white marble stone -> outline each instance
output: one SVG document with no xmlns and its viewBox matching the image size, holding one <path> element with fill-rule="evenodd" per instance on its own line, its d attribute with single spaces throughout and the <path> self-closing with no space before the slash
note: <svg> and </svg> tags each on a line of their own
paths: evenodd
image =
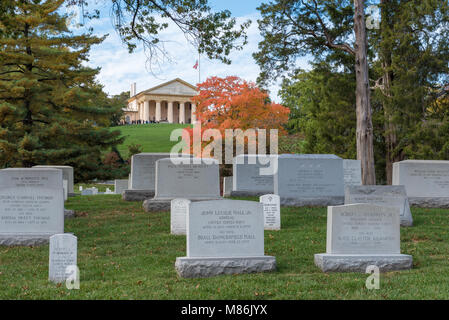
<svg viewBox="0 0 449 320">
<path fill-rule="evenodd" d="M 335 155 L 317 155 L 299 154 L 291 155 L 283 154 L 278 157 L 278 169 L 274 176 L 274 193 L 281 197 L 281 204 L 287 206 L 302 206 L 306 205 L 321 206 L 344 203 L 344 183 L 343 160 Z"/>
<path fill-rule="evenodd" d="M 262 195 L 268 193 L 273 193 L 274 189 L 273 181 L 273 177 L 277 164 L 277 155 L 269 155 L 242 154 L 233 158 L 233 195 Z"/>
<path fill-rule="evenodd" d="M 68 197 L 68 181 L 65 179 L 63 179 L 63 187 L 64 201 L 67 201 Z"/>
<path fill-rule="evenodd" d="M 130 185 L 130 189 L 135 190 L 155 190 L 155 164 L 157 160 L 170 157 L 170 153 L 140 153 L 132 156 L 131 163 Z"/>
<path fill-rule="evenodd" d="M 63 179 L 68 181 L 68 193 L 69 195 L 74 194 L 74 171 L 73 167 L 69 166 L 59 165 L 38 165 L 33 167 L 38 168 L 53 168 L 62 170 L 62 175 Z"/>
<path fill-rule="evenodd" d="M 330 254 L 400 254 L 400 209 L 397 207 L 391 207 L 368 204 L 352 204 L 348 205 L 328 207 L 326 252 Z"/>
<path fill-rule="evenodd" d="M 364 204 L 352 204 L 340 206 L 328 207 L 326 246 L 326 253 L 315 254 L 314 260 L 316 265 L 324 272 L 365 272 L 367 266 L 375 265 L 383 272 L 389 271 L 411 269 L 413 261 L 412 256 L 400 253 L 400 208 L 362 203 Z"/>
<path fill-rule="evenodd" d="M 345 188 L 345 204 L 368 203 L 393 207 L 398 207 L 400 210 L 400 221 L 402 226 L 413 226 L 413 220 L 405 188 L 404 186 L 397 186 L 365 185 L 363 186 L 350 186 Z"/>
<path fill-rule="evenodd" d="M 64 199 L 62 171 L 50 168 L 11 168 L 0 170 L 0 245 L 29 245 L 46 243 L 51 235 L 64 232 Z"/>
<path fill-rule="evenodd" d="M 179 257 L 176 259 L 175 266 L 178 275 L 183 278 L 203 278 L 223 275 L 227 275 L 251 273 L 271 272 L 276 270 L 276 258 L 272 256 L 263 256 L 259 257 L 224 257 L 202 258 Z"/>
<path fill-rule="evenodd" d="M 409 198 L 449 198 L 449 161 L 429 160 L 406 160 L 404 161 L 393 163 L 393 185 L 404 185 Z"/>
<path fill-rule="evenodd" d="M 259 203 L 251 201 L 233 200 L 215 200 L 209 201 L 192 202 L 189 206 L 189 211 L 187 217 L 187 257 L 230 257 L 253 256 L 264 256 L 264 250 L 263 206 Z"/>
<path fill-rule="evenodd" d="M 343 160 L 344 178 L 345 186 L 355 186 L 362 185 L 361 166 L 361 161 L 359 160 L 345 159 Z"/>
<path fill-rule="evenodd" d="M 171 202 L 170 218 L 171 224 L 171 234 L 182 235 L 186 235 L 186 221 L 187 217 L 188 207 L 191 201 L 187 199 L 172 199 Z"/>
<path fill-rule="evenodd" d="M 128 185 L 129 181 L 128 179 L 116 179 L 114 182 L 114 190 L 115 194 L 122 194 L 124 190 L 128 189 Z"/>
<path fill-rule="evenodd" d="M 226 197 L 230 197 L 232 192 L 233 184 L 233 177 L 231 176 L 227 176 L 229 177 L 223 177 L 223 196 Z"/>
<path fill-rule="evenodd" d="M 59 283 L 63 282 L 67 279 L 68 275 L 66 275 L 66 268 L 69 266 L 77 266 L 77 237 L 71 234 L 57 234 L 50 237 L 49 256 L 49 280 L 53 282 Z"/>
<path fill-rule="evenodd" d="M 281 230 L 280 202 L 280 198 L 278 195 L 270 194 L 260 196 L 259 201 L 263 204 L 264 220 L 264 230 Z"/>
<path fill-rule="evenodd" d="M 186 158 L 184 163 L 176 162 L 175 164 L 171 158 L 156 160 L 156 175 L 155 200 L 171 200 L 176 198 L 195 199 L 220 199 L 219 172 L 219 168 L 218 161 L 211 159 L 207 161 L 196 158 Z"/>
<path fill-rule="evenodd" d="M 234 274 L 272 271 L 276 269 L 276 257 L 264 256 L 263 205 L 254 201 L 231 200 L 213 200 L 211 201 L 200 201 L 190 203 L 187 218 L 187 256 L 176 258 L 175 267 L 179 276 L 187 278 L 208 277 L 224 274 Z"/>
</svg>

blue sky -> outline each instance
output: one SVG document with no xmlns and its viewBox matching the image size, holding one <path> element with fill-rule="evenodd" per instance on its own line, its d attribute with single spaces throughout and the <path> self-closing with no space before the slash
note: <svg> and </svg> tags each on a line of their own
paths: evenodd
<svg viewBox="0 0 449 320">
<path fill-rule="evenodd" d="M 170 55 L 171 61 L 162 61 L 158 67 L 152 65 L 153 71 L 151 72 L 147 57 L 141 46 L 131 54 L 123 44 L 112 26 L 112 21 L 109 15 L 110 8 L 107 0 L 93 0 L 91 7 L 101 8 L 101 18 L 87 23 L 94 28 L 94 35 L 110 34 L 103 43 L 92 48 L 90 55 L 89 67 L 101 67 L 101 71 L 98 77 L 99 82 L 103 84 L 107 93 L 114 94 L 129 90 L 131 83 L 136 82 L 138 93 L 149 88 L 178 77 L 193 84 L 198 84 L 198 71 L 193 68 L 198 56 L 194 47 L 189 44 L 182 33 L 172 24 L 159 35 L 161 39 L 167 41 L 166 48 Z M 238 76 L 247 80 L 255 81 L 260 71 L 251 54 L 256 52 L 258 43 L 261 39 L 257 24 L 259 15 L 256 9 L 263 1 L 255 0 L 213 0 L 209 3 L 214 10 L 228 9 L 238 21 L 242 22 L 249 19 L 253 21 L 248 31 L 248 43 L 242 51 L 233 52 L 230 57 L 233 62 L 230 66 L 214 60 L 209 60 L 206 56 L 201 56 L 201 82 L 210 76 Z M 278 86 L 274 84 L 270 89 L 272 98 L 277 102 L 281 102 L 277 96 Z M 306 61 L 301 64 L 306 68 Z"/>
</svg>

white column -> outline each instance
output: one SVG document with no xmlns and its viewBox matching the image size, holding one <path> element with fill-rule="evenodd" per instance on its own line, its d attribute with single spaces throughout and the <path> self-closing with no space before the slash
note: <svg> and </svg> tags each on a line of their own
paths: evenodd
<svg viewBox="0 0 449 320">
<path fill-rule="evenodd" d="M 196 106 L 193 102 L 191 105 L 191 123 L 194 124 L 196 123 L 196 116 L 195 114 L 196 110 Z"/>
<path fill-rule="evenodd" d="M 140 102 L 139 105 L 139 120 L 142 120 L 143 118 L 143 103 Z"/>
<path fill-rule="evenodd" d="M 168 104 L 167 119 L 169 123 L 173 123 L 173 102 L 169 101 Z"/>
<path fill-rule="evenodd" d="M 185 114 L 185 102 L 180 102 L 179 120 L 179 123 L 185 124 L 186 123 Z"/>
<path fill-rule="evenodd" d="M 146 100 L 144 102 L 144 112 L 143 112 L 144 114 L 143 119 L 144 121 L 148 121 L 149 119 L 149 102 L 150 101 Z"/>
<path fill-rule="evenodd" d="M 155 121 L 157 121 L 157 122 L 161 120 L 161 101 L 156 101 L 156 106 L 155 117 Z"/>
</svg>

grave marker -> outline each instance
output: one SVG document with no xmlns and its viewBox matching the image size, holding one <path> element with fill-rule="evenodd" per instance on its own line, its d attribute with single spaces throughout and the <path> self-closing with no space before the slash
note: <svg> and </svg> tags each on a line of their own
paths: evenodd
<svg viewBox="0 0 449 320">
<path fill-rule="evenodd" d="M 209 201 L 192 202 L 189 206 L 189 211 L 187 217 L 187 256 L 176 259 L 175 267 L 179 275 L 186 278 L 207 277 L 223 274 L 232 274 L 271 271 L 276 269 L 276 261 L 274 257 L 264 255 L 263 205 L 254 201 L 231 200 L 213 200 Z"/>
<path fill-rule="evenodd" d="M 263 204 L 264 218 L 264 230 L 281 230 L 280 203 L 280 196 L 272 194 L 268 194 L 266 195 L 260 196 L 259 201 Z"/>
<path fill-rule="evenodd" d="M 389 207 L 370 204 L 351 204 L 347 205 L 328 207 L 326 246 L 326 254 L 315 254 L 315 264 L 325 272 L 365 272 L 367 266 L 374 265 L 382 271 L 404 270 L 412 268 L 412 256 L 400 254 L 400 209 L 396 207 Z"/>
</svg>

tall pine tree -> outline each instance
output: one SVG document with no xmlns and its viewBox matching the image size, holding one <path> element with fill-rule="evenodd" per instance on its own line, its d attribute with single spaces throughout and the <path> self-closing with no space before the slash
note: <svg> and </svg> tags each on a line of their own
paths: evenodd
<svg viewBox="0 0 449 320">
<path fill-rule="evenodd" d="M 17 1 L 7 0 L 0 3 L 0 167 L 29 167 L 39 164 L 64 164 L 92 172 L 96 171 L 101 161 L 101 151 L 123 142 L 118 131 L 112 132 L 107 127 L 112 113 L 117 111 L 105 106 L 98 105 L 96 97 L 101 93 L 102 89 L 94 80 L 100 69 L 87 68 L 83 63 L 88 60 L 88 54 L 91 46 L 102 42 L 104 38 L 95 37 L 90 33 L 75 35 L 69 31 L 66 25 L 66 17 L 59 14 L 58 10 L 64 1 L 23 0 Z"/>
</svg>

